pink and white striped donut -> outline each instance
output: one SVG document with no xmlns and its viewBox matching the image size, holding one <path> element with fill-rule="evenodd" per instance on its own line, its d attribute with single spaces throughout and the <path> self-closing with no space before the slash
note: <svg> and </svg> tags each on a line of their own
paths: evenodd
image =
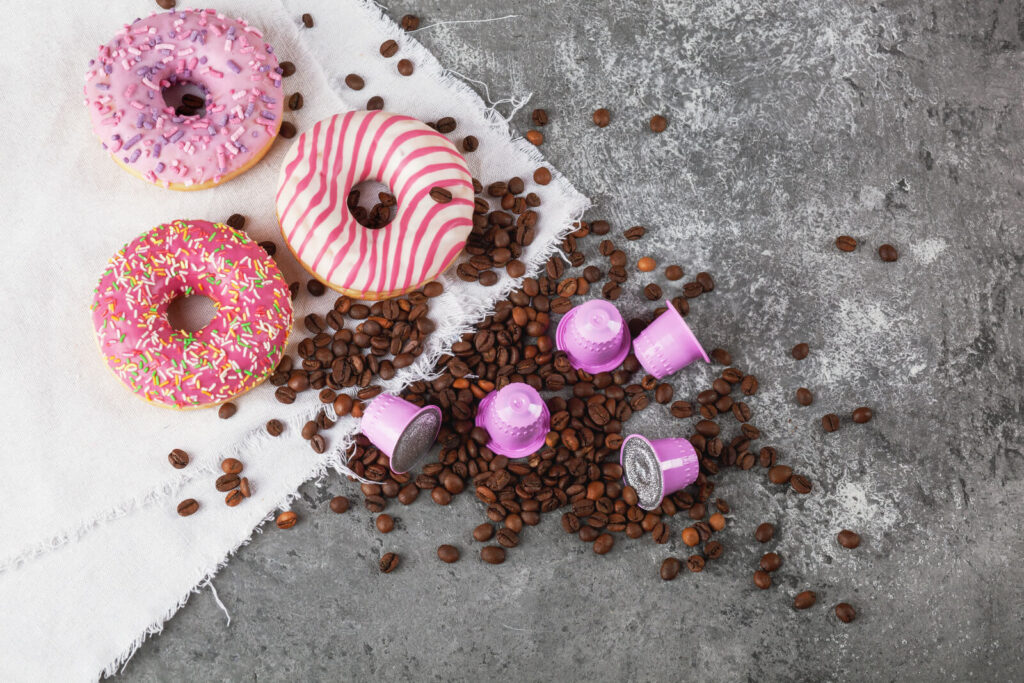
<svg viewBox="0 0 1024 683">
<path fill-rule="evenodd" d="M 287 154 L 280 172 L 276 208 L 284 239 L 297 259 L 313 276 L 331 288 L 354 298 L 380 300 L 411 291 L 443 272 L 461 252 L 471 230 L 474 199 L 472 178 L 464 159 L 449 140 L 421 122 L 410 117 L 378 111 L 355 111 L 327 118 L 299 136 Z M 389 225 L 372 230 L 358 223 L 346 206 L 350 189 L 369 179 L 386 184 L 397 199 L 396 213 Z M 433 188 L 444 188 L 451 192 L 451 201 L 439 204 L 430 194 Z"/>
</svg>

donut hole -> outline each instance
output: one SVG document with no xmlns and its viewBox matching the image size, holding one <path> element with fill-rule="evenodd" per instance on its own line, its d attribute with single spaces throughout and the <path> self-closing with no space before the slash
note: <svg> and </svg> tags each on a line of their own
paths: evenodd
<svg viewBox="0 0 1024 683">
<path fill-rule="evenodd" d="M 162 89 L 162 95 L 166 105 L 174 109 L 176 114 L 180 116 L 190 116 L 203 117 L 206 113 L 207 94 L 205 88 L 198 84 L 188 81 L 177 81 Z"/>
<path fill-rule="evenodd" d="M 191 334 L 203 329 L 213 320 L 217 313 L 216 305 L 209 297 L 202 295 L 192 295 L 190 296 L 180 296 L 171 301 L 167 310 L 168 321 L 174 329 Z"/>
<path fill-rule="evenodd" d="M 388 186 L 376 180 L 368 180 L 354 186 L 350 192 L 347 201 L 348 208 L 357 222 L 370 229 L 381 229 L 390 223 L 395 215 L 397 208 L 394 195 Z"/>
</svg>

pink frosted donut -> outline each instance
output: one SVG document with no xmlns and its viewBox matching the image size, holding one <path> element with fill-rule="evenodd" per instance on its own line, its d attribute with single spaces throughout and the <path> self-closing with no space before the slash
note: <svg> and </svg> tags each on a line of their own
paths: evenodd
<svg viewBox="0 0 1024 683">
<path fill-rule="evenodd" d="M 151 403 L 178 408 L 206 406 L 226 401 L 256 386 L 272 372 L 283 355 L 293 319 L 289 288 L 277 265 L 258 244 L 228 226 L 205 221 L 178 221 L 157 226 L 128 244 L 112 257 L 98 284 L 91 308 L 97 341 L 109 366 L 127 387 Z M 212 300 L 218 310 L 211 323 L 192 334 L 173 328 L 167 318 L 167 308 L 176 297 L 202 294 Z"/>
<path fill-rule="evenodd" d="M 83 89 L 95 132 L 114 159 L 128 171 L 151 182 L 177 190 L 203 189 L 219 184 L 247 170 L 263 156 L 277 135 L 283 108 L 282 73 L 272 47 L 263 41 L 261 32 L 240 19 L 231 19 L 213 10 L 184 10 L 154 14 L 124 27 L 108 44 L 100 47 L 98 57 L 90 62 Z M 200 85 L 205 91 L 205 115 L 179 115 L 164 101 L 163 90 L 184 84 Z"/>
<path fill-rule="evenodd" d="M 461 252 L 472 227 L 474 197 L 472 179 L 465 161 L 449 140 L 421 122 L 410 117 L 378 111 L 355 111 L 325 119 L 298 137 L 286 155 L 279 178 L 276 206 L 283 236 L 293 254 L 312 275 L 331 288 L 355 298 L 378 300 L 405 293 L 432 279 L 445 270 Z M 392 222 L 380 229 L 370 229 L 357 222 L 346 204 L 350 189 L 369 179 L 387 184 L 398 202 Z M 430 195 L 434 188 L 443 188 L 451 193 L 451 200 L 441 204 Z"/>
</svg>

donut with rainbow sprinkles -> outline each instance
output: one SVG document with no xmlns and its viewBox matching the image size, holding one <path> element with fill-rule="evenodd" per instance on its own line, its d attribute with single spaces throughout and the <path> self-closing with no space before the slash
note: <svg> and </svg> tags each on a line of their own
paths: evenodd
<svg viewBox="0 0 1024 683">
<path fill-rule="evenodd" d="M 97 343 L 111 370 L 130 390 L 151 403 L 174 408 L 192 408 L 219 404 L 252 389 L 268 377 L 282 358 L 291 329 L 293 314 L 288 285 L 274 261 L 255 241 L 226 225 L 197 220 L 179 220 L 158 226 L 136 238 L 113 256 L 100 278 L 91 307 Z M 203 328 L 193 333 L 174 328 L 167 317 L 168 307 L 177 297 L 208 296 L 216 307 L 216 316 Z"/>
</svg>

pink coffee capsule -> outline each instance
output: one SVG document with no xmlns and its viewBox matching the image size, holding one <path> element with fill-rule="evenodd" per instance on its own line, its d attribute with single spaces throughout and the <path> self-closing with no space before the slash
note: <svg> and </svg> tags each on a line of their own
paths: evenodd
<svg viewBox="0 0 1024 683">
<path fill-rule="evenodd" d="M 476 425 L 485 428 L 491 437 L 487 447 L 493 452 L 512 458 L 521 458 L 531 455 L 543 446 L 550 426 L 550 415 L 546 404 L 534 388 L 524 383 L 512 383 L 488 395 L 480 402 L 475 421 Z"/>
<path fill-rule="evenodd" d="M 623 441 L 620 451 L 620 462 L 624 472 L 623 481 L 635 489 L 639 499 L 638 506 L 650 511 L 662 503 L 663 498 L 693 483 L 697 478 L 699 471 L 699 460 L 695 449 L 687 438 L 668 438 L 651 441 L 639 434 L 632 434 Z"/>
<path fill-rule="evenodd" d="M 671 301 L 666 301 L 668 309 L 646 327 L 633 342 L 633 349 L 636 357 L 648 374 L 660 379 L 672 374 L 700 358 L 709 363 L 710 359 L 689 327 Z"/>
<path fill-rule="evenodd" d="M 442 413 L 438 406 L 430 405 L 421 407 L 394 395 L 380 393 L 364 410 L 361 425 L 361 432 L 389 458 L 391 471 L 398 474 L 408 472 L 429 452 L 437 437 L 440 428 Z"/>
<path fill-rule="evenodd" d="M 620 365 L 629 352 L 631 340 L 628 329 L 616 307 L 607 301 L 593 299 L 571 309 L 560 319 L 556 332 L 556 344 L 558 349 L 565 352 L 571 365 L 592 374 L 613 370 Z"/>
</svg>

